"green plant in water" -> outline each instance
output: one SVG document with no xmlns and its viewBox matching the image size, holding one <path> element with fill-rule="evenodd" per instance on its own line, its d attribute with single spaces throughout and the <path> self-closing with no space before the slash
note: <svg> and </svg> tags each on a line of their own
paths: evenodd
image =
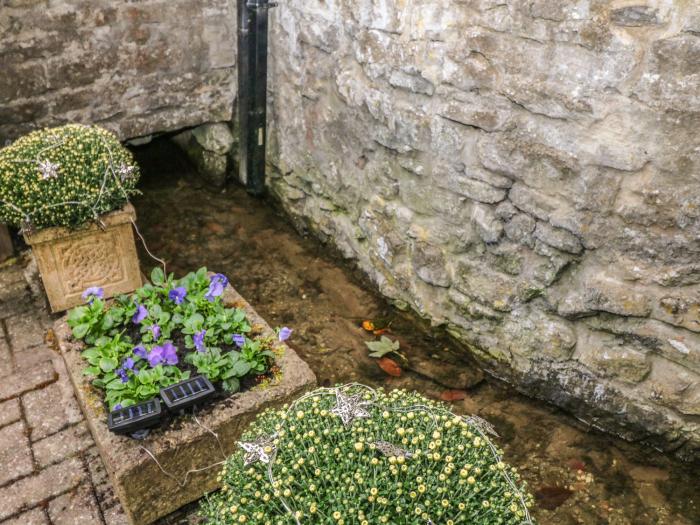
<svg viewBox="0 0 700 525">
<path fill-rule="evenodd" d="M 122 146 L 114 134 L 101 128 L 76 124 L 71 124 L 60 127 L 32 132 L 0 150 L 0 223 L 37 229 L 55 226 L 76 227 L 93 220 L 100 215 L 122 207 L 131 195 L 138 193 L 135 187 L 139 177 L 139 170 L 130 152 Z"/>
<path fill-rule="evenodd" d="M 366 341 L 365 344 L 369 348 L 371 357 L 380 358 L 384 357 L 388 354 L 393 353 L 405 360 L 406 360 L 405 356 L 399 352 L 400 345 L 399 341 L 394 341 L 386 336 L 382 335 L 379 341 Z"/>
<path fill-rule="evenodd" d="M 501 461 L 500 453 L 487 436 L 488 424 L 481 420 L 454 415 L 445 405 L 412 392 L 397 390 L 388 393 L 355 384 L 334 388 L 321 388 L 280 409 L 269 409 L 262 413 L 243 435 L 239 450 L 228 459 L 218 479 L 222 484 L 222 490 L 205 498 L 199 510 L 208 525 L 291 525 L 302 524 L 325 525 L 512 525 L 533 524 L 528 509 L 534 501 L 517 471 Z"/>
</svg>

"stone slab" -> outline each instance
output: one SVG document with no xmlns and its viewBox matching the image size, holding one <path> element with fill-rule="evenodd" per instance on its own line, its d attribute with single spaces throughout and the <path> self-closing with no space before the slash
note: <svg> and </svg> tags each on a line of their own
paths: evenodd
<svg viewBox="0 0 700 525">
<path fill-rule="evenodd" d="M 119 294 L 133 291 L 141 285 L 141 278 L 132 225 L 135 215 L 134 207 L 128 204 L 122 209 L 105 215 L 100 218 L 102 225 L 91 224 L 83 228 L 72 230 L 64 228 L 48 228 L 31 235 L 25 234 L 25 239 L 32 248 L 53 313 L 59 312 L 83 303 L 82 294 L 88 287 L 99 286 L 103 288 L 106 297 L 112 297 Z"/>
<path fill-rule="evenodd" d="M 262 409 L 283 404 L 314 387 L 316 380 L 312 370 L 288 346 L 277 363 L 281 370 L 280 379 L 272 385 L 240 393 L 203 410 L 198 416 L 199 424 L 190 416 L 184 416 L 168 428 L 155 430 L 144 440 L 138 441 L 111 433 L 107 428 L 105 411 L 100 395 L 82 374 L 85 364 L 80 355 L 83 345 L 71 339 L 70 330 L 64 317 L 55 323 L 56 342 L 64 359 L 80 405 L 116 492 L 132 525 L 146 525 L 217 488 L 218 465 L 185 477 L 188 471 L 215 465 L 224 459 L 216 439 L 205 427 L 218 434 L 226 456 L 234 452 L 237 441 L 247 426 Z M 223 296 L 226 304 L 244 309 L 250 322 L 264 335 L 274 334 L 270 327 L 230 285 Z M 158 460 L 160 466 L 150 457 L 149 452 Z"/>
</svg>

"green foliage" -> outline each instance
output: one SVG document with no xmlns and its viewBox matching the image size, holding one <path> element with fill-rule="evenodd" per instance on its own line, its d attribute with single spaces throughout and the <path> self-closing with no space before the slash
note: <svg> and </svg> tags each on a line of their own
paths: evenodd
<svg viewBox="0 0 700 525">
<path fill-rule="evenodd" d="M 102 214 L 122 207 L 131 195 L 137 193 L 135 186 L 139 178 L 139 170 L 130 152 L 120 144 L 115 135 L 105 129 L 75 124 L 32 132 L 0 150 L 0 222 L 19 226 L 28 220 L 30 227 L 38 229 L 55 226 L 77 227 Z"/>
<path fill-rule="evenodd" d="M 229 458 L 219 478 L 223 490 L 206 497 L 199 510 L 209 525 L 293 525 L 298 522 L 319 525 L 425 525 L 429 523 L 444 525 L 518 525 L 524 523 L 533 501 L 518 473 L 500 460 L 500 452 L 480 430 L 465 419 L 450 412 L 446 406 L 415 393 L 398 390 L 387 393 L 354 385 L 344 388 L 347 395 L 358 395 L 369 417 L 355 419 L 347 428 L 333 410 L 337 400 L 333 389 L 319 389 L 303 397 L 292 405 L 264 411 L 243 435 L 242 441 L 249 443 L 261 438 L 263 450 L 273 461 L 269 465 L 261 461 L 244 466 L 245 450 L 240 449 Z"/>
<path fill-rule="evenodd" d="M 371 352 L 369 355 L 372 357 L 380 358 L 390 353 L 398 353 L 401 344 L 397 341 L 393 341 L 386 336 L 382 335 L 380 341 L 369 341 L 364 342 Z"/>
<path fill-rule="evenodd" d="M 85 342 L 88 348 L 82 354 L 88 364 L 85 373 L 93 378 L 93 385 L 105 391 L 105 400 L 111 410 L 117 404 L 125 406 L 154 397 L 161 388 L 187 378 L 190 367 L 232 393 L 239 390 L 241 382 L 245 377 L 265 374 L 274 363 L 276 340 L 269 338 L 250 339 L 244 336 L 252 331 L 243 309 L 225 307 L 221 296 L 211 297 L 212 281 L 204 267 L 176 281 L 172 274 L 166 277 L 159 268 L 151 273 L 151 281 L 130 295 L 121 295 L 109 304 L 97 297 L 89 297 L 87 304 L 74 308 L 67 317 L 74 337 Z M 231 337 L 235 334 L 245 340 L 240 351 L 234 345 Z"/>
</svg>

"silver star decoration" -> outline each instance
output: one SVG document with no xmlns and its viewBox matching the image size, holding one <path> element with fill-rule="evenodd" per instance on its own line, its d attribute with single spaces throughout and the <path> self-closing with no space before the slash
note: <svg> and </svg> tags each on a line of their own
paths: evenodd
<svg viewBox="0 0 700 525">
<path fill-rule="evenodd" d="M 330 412 L 340 417 L 346 427 L 349 427 L 355 419 L 364 418 L 369 418 L 371 414 L 363 407 L 365 407 L 371 404 L 367 401 L 361 401 L 362 396 L 361 394 L 357 394 L 350 396 L 345 395 L 342 391 L 336 391 L 336 405 Z"/>
<path fill-rule="evenodd" d="M 266 464 L 270 463 L 275 454 L 276 450 L 273 441 L 277 435 L 272 436 L 260 436 L 255 441 L 249 442 L 238 442 L 238 444 L 246 453 L 244 457 L 244 467 L 255 463 L 259 461 Z M 265 452 L 265 447 L 269 447 L 273 450 L 269 453 Z"/>
<path fill-rule="evenodd" d="M 478 416 L 473 415 L 465 418 L 467 423 L 478 428 L 484 432 L 494 436 L 499 437 L 493 426 L 489 422 Z"/>
<path fill-rule="evenodd" d="M 42 176 L 42 179 L 46 180 L 52 178 L 58 177 L 58 168 L 61 166 L 48 160 L 44 160 L 38 162 L 38 168 Z"/>
<path fill-rule="evenodd" d="M 391 443 L 384 441 L 378 441 L 374 443 L 377 450 L 385 456 L 390 457 L 403 457 L 409 459 L 414 455 L 412 453 L 406 450 Z"/>
<path fill-rule="evenodd" d="M 122 182 L 124 182 L 127 178 L 131 176 L 134 170 L 134 166 L 129 166 L 125 164 L 122 164 L 118 169 L 117 171 L 119 175 Z"/>
</svg>

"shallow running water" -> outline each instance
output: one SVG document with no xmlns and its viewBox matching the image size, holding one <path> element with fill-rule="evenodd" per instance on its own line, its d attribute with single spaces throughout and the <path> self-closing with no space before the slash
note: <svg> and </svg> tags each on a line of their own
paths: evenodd
<svg viewBox="0 0 700 525">
<path fill-rule="evenodd" d="M 203 266 L 227 275 L 235 287 L 272 326 L 288 325 L 295 330 L 290 344 L 310 365 L 323 385 L 356 381 L 375 386 L 411 388 L 438 399 L 447 388 L 415 373 L 405 371 L 401 377 L 390 377 L 378 368 L 376 361 L 368 357 L 364 342 L 374 338 L 360 326 L 362 319 L 380 319 L 391 323 L 391 336 L 400 339 L 403 352 L 431 354 L 451 345 L 450 341 L 424 327 L 422 322 L 391 307 L 373 291 L 372 283 L 333 255 L 331 250 L 314 239 L 300 236 L 276 209 L 275 203 L 251 198 L 240 187 L 230 186 L 223 192 L 208 191 L 176 148 L 162 139 L 135 151 L 145 173 L 141 185 L 143 195 L 134 201 L 139 216 L 138 223 L 151 251 L 166 260 L 168 269 L 178 276 Z M 541 525 L 605 524 L 622 525 L 700 525 L 700 481 L 697 466 L 685 465 L 643 446 L 628 443 L 594 431 L 555 408 L 527 398 L 496 381 L 487 380 L 467 392 L 466 399 L 451 403 L 455 412 L 477 414 L 491 422 L 498 430 L 506 461 L 518 467 L 538 499 L 533 514 Z M 162 520 L 161 525 L 196 523 L 194 504 Z M 154 264 L 142 250 L 141 259 L 146 274 Z"/>
</svg>

